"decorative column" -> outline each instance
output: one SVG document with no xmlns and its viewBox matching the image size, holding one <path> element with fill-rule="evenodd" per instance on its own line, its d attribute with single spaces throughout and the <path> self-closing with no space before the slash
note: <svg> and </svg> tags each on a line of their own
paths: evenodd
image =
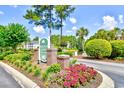
<svg viewBox="0 0 124 93">
<path fill-rule="evenodd" d="M 55 48 L 48 48 L 47 51 L 47 63 L 48 67 L 49 65 L 57 63 L 57 49 Z"/>
</svg>

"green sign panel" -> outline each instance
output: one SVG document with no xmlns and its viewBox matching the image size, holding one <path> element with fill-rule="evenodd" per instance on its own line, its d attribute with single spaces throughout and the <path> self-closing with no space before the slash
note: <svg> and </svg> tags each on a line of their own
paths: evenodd
<svg viewBox="0 0 124 93">
<path fill-rule="evenodd" d="M 48 44 L 48 40 L 44 38 L 40 40 L 40 59 L 42 62 L 46 62 L 47 60 L 47 52 Z"/>
</svg>

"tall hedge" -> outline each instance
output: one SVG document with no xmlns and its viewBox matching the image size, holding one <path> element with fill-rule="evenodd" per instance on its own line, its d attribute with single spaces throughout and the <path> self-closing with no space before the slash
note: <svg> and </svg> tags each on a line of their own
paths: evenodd
<svg viewBox="0 0 124 93">
<path fill-rule="evenodd" d="M 112 58 L 117 57 L 124 57 L 124 40 L 115 40 L 110 42 L 112 46 L 112 52 L 111 56 Z"/>
<path fill-rule="evenodd" d="M 100 58 L 107 57 L 111 56 L 112 49 L 111 45 L 107 40 L 99 39 L 94 39 L 89 41 L 88 41 L 85 46 L 85 50 L 87 54 L 87 55 L 92 56 L 96 58 Z"/>
</svg>

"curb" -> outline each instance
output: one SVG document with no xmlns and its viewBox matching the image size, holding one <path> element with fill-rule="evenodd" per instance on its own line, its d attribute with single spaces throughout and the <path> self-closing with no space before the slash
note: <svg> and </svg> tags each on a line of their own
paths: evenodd
<svg viewBox="0 0 124 93">
<path fill-rule="evenodd" d="M 102 72 L 97 70 L 97 72 L 101 74 L 103 79 L 102 82 L 97 88 L 114 88 L 115 87 L 114 82 L 111 78 Z"/>
<path fill-rule="evenodd" d="M 23 88 L 40 88 L 38 85 L 28 78 L 21 73 L 10 66 L 2 62 L 0 62 L 0 66 L 4 68 L 11 76 L 12 74 L 12 77 L 19 83 L 17 84 L 21 84 L 19 85 Z"/>
</svg>

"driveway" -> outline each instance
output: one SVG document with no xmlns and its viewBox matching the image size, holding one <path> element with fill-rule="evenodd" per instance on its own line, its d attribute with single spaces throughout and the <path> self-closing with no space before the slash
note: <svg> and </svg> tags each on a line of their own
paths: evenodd
<svg viewBox="0 0 124 93">
<path fill-rule="evenodd" d="M 21 88 L 21 87 L 12 76 L 8 73 L 0 66 L 0 88 Z"/>
<path fill-rule="evenodd" d="M 82 59 L 78 59 L 78 62 L 81 63 L 86 64 L 93 67 L 98 70 L 103 72 L 113 79 L 115 83 L 115 87 L 118 88 L 124 88 L 124 64 L 122 63 L 113 63 L 103 62 L 90 60 Z"/>
</svg>

